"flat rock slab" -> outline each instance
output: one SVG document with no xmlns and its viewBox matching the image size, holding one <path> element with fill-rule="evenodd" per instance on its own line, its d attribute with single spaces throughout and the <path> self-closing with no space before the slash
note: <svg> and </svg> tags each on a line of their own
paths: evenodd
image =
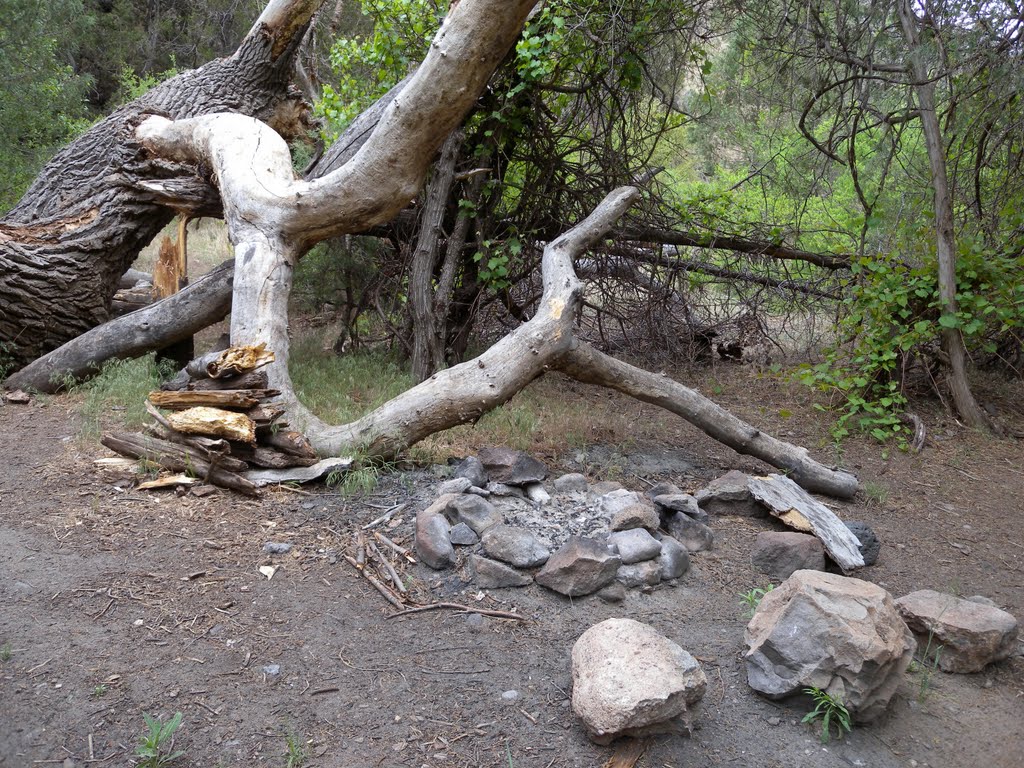
<svg viewBox="0 0 1024 768">
<path fill-rule="evenodd" d="M 563 546 L 553 554 L 535 577 L 537 583 L 559 593 L 573 597 L 587 595 L 599 590 L 613 581 L 622 562 L 618 555 L 611 553 L 604 542 L 572 535 Z"/>
<path fill-rule="evenodd" d="M 821 542 L 812 535 L 793 532 L 772 532 L 758 533 L 751 556 L 752 565 L 760 572 L 784 581 L 797 570 L 824 570 L 825 566 L 824 548 Z"/>
<path fill-rule="evenodd" d="M 543 463 L 526 453 L 503 447 L 495 448 L 485 448 L 478 452 L 478 457 L 491 481 L 509 485 L 521 486 L 531 483 L 541 482 L 548 476 L 548 469 Z"/>
<path fill-rule="evenodd" d="M 469 561 L 476 586 L 483 589 L 489 589 L 523 587 L 533 583 L 532 577 L 514 569 L 503 563 L 477 555 L 471 555 Z"/>
<path fill-rule="evenodd" d="M 828 507 L 816 500 L 792 480 L 782 475 L 773 474 L 765 477 L 749 477 L 748 486 L 753 496 L 768 507 L 771 514 L 792 527 L 802 529 L 801 521 L 809 525 L 811 530 L 822 542 L 829 555 L 845 573 L 866 565 L 860 551 L 858 539 Z"/>
<path fill-rule="evenodd" d="M 645 586 L 654 586 L 660 583 L 662 579 L 662 567 L 656 559 L 619 566 L 616 574 L 616 581 L 628 588 L 633 588 Z"/>
<path fill-rule="evenodd" d="M 486 471 L 482 463 L 477 457 L 469 456 L 464 459 L 458 464 L 453 472 L 453 478 L 463 478 L 470 481 L 471 486 L 480 488 L 485 487 L 489 479 Z"/>
<path fill-rule="evenodd" d="M 1019 630 L 1018 622 L 1011 614 L 996 607 L 973 599 L 969 600 L 930 590 L 919 590 L 896 600 L 896 606 L 907 624 L 917 637 L 921 649 L 928 648 L 930 658 L 937 658 L 939 668 L 945 672 L 962 673 L 979 672 L 989 664 L 1007 658 L 1015 648 Z"/>
<path fill-rule="evenodd" d="M 492 527 L 505 521 L 503 514 L 484 498 L 471 494 L 463 494 L 448 499 L 444 506 L 444 513 L 453 524 L 464 523 L 469 527 L 479 536 Z"/>
<path fill-rule="evenodd" d="M 587 479 L 582 473 L 569 473 L 556 478 L 553 483 L 555 491 L 560 494 L 577 493 L 587 493 L 589 490 L 589 484 Z"/>
<path fill-rule="evenodd" d="M 514 526 L 499 524 L 486 529 L 482 535 L 481 540 L 484 550 L 490 557 L 507 563 L 518 568 L 533 568 L 544 564 L 550 558 L 550 552 L 547 547 L 538 537 L 528 530 Z"/>
<path fill-rule="evenodd" d="M 623 736 L 641 737 L 661 733 L 679 733 L 689 730 L 688 710 L 702 698 L 707 686 L 707 680 L 699 664 L 690 653 L 649 626 L 630 619 L 609 619 L 589 628 L 575 643 L 571 656 L 573 712 L 582 720 L 590 739 L 603 745 Z"/>
<path fill-rule="evenodd" d="M 701 509 L 696 498 L 692 495 L 680 493 L 657 494 L 653 498 L 653 502 L 663 513 L 680 512 L 700 522 L 706 522 L 709 518 L 708 512 Z"/>
<path fill-rule="evenodd" d="M 803 570 L 796 572 L 779 587 L 766 594 L 745 631 L 745 639 L 748 649 L 744 656 L 749 686 L 773 700 L 801 692 L 807 687 L 816 687 L 841 700 L 857 722 L 869 722 L 883 713 L 900 683 L 916 648 L 914 637 L 903 621 L 890 595 L 879 586 L 862 580 L 817 571 Z"/>
<path fill-rule="evenodd" d="M 696 494 L 697 501 L 705 512 L 712 515 L 724 515 L 758 517 L 767 517 L 768 511 L 752 494 L 749 485 L 749 476 L 737 470 L 732 470 L 717 478 Z"/>
<path fill-rule="evenodd" d="M 613 519 L 615 515 L 637 504 L 643 503 L 641 497 L 638 493 L 621 488 L 619 488 L 603 494 L 598 498 L 596 510 L 598 514 L 608 520 Z"/>
</svg>

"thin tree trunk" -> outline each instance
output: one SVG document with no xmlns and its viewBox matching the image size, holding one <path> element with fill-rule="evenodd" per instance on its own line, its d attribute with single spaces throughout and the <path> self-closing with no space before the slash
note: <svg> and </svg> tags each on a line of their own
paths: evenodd
<svg viewBox="0 0 1024 768">
<path fill-rule="evenodd" d="M 417 383 L 426 379 L 435 369 L 431 351 L 436 345 L 431 342 L 437 335 L 439 318 L 433 313 L 434 278 L 444 215 L 454 177 L 455 165 L 458 158 L 463 136 L 461 130 L 456 130 L 446 139 L 426 190 L 425 200 L 421 216 L 421 221 L 411 262 L 409 291 L 408 295 L 412 318 L 412 342 L 411 367 L 413 378 Z"/>
<path fill-rule="evenodd" d="M 931 172 L 934 196 L 938 285 L 942 317 L 956 319 L 958 310 L 957 293 L 956 250 L 953 220 L 952 201 L 947 174 L 944 143 L 936 111 L 934 95 L 935 87 L 927 72 L 918 31 L 918 22 L 910 0 L 899 0 L 898 14 L 903 32 L 909 47 L 908 68 L 913 79 Z M 985 413 L 974 398 L 967 377 L 967 353 L 959 328 L 942 325 L 941 330 L 942 348 L 948 359 L 948 382 L 955 407 L 966 425 L 991 430 L 991 425 Z"/>
</svg>

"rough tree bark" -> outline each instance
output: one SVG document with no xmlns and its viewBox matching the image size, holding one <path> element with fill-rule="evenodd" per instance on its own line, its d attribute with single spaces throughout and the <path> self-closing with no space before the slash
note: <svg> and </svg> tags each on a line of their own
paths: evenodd
<svg viewBox="0 0 1024 768">
<path fill-rule="evenodd" d="M 337 454 L 359 448 L 372 455 L 391 456 L 430 434 L 473 420 L 504 402 L 545 371 L 561 367 L 576 377 L 622 388 L 695 421 L 731 446 L 793 472 L 797 480 L 817 490 L 848 497 L 858 488 L 854 476 L 818 465 L 799 448 L 774 441 L 680 385 L 656 387 L 657 376 L 587 352 L 574 338 L 573 327 L 582 298 L 572 260 L 596 245 L 639 194 L 630 186 L 612 192 L 585 221 L 547 245 L 542 258 L 543 295 L 536 314 L 476 359 L 440 372 L 352 424 L 328 427 L 310 414 L 298 403 L 287 370 L 289 352 L 287 304 L 296 260 L 318 241 L 387 222 L 420 191 L 434 155 L 475 103 L 492 72 L 514 42 L 535 0 L 461 0 L 445 20 L 423 63 L 398 96 L 384 110 L 370 136 L 342 165 L 311 181 L 295 179 L 287 145 L 278 133 L 257 119 L 237 114 L 216 114 L 180 119 L 151 116 L 141 123 L 135 133 L 153 156 L 209 167 L 218 186 L 236 255 L 230 335 L 235 345 L 265 344 L 277 357 L 268 368 L 269 387 L 280 390 L 289 408 L 288 422 L 304 431 L 321 454 Z M 192 287 L 165 301 L 163 312 L 187 299 Z"/>
<path fill-rule="evenodd" d="M 289 88 L 294 55 L 308 22 L 323 0 L 272 0 L 234 55 L 174 77 L 103 120 L 49 162 L 18 204 L 0 222 L 0 343 L 19 366 L 106 321 L 118 280 L 138 254 L 178 211 L 201 215 L 219 212 L 217 197 L 195 177 L 195 169 L 146 154 L 134 130 L 149 113 L 177 119 L 218 112 L 239 112 L 259 117 L 289 136 L 302 129 L 303 107 L 297 92 Z"/>
</svg>

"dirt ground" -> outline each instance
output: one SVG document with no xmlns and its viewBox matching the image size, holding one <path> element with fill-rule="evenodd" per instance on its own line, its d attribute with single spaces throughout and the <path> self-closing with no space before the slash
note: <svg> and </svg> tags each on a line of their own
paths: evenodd
<svg viewBox="0 0 1024 768">
<path fill-rule="evenodd" d="M 134 490 L 92 464 L 105 450 L 79 441 L 73 398 L 55 397 L 23 406 L 0 406 L 0 565 L 0 644 L 11 652 L 0 664 L 0 766 L 131 765 L 146 713 L 164 718 L 184 713 L 174 748 L 185 751 L 175 766 L 505 766 L 535 768 L 603 765 L 613 750 L 591 744 L 569 709 L 569 653 L 575 639 L 591 624 L 618 615 L 645 621 L 701 659 L 710 683 L 691 735 L 650 740 L 639 766 L 978 766 L 1010 768 L 1024 764 L 1024 658 L 1019 655 L 975 675 L 909 673 L 885 719 L 823 746 L 810 726 L 801 724 L 806 702 L 766 702 L 747 688 L 742 663 L 744 618 L 738 594 L 767 581 L 750 568 L 749 551 L 755 536 L 772 522 L 717 517 L 715 550 L 693 556 L 693 567 L 678 586 L 631 592 L 620 606 L 591 598 L 568 600 L 535 586 L 480 595 L 457 579 L 414 568 L 419 597 L 520 612 L 526 623 L 441 611 L 388 619 L 392 609 L 341 557 L 354 528 L 407 501 L 392 535 L 409 536 L 411 515 L 433 492 L 435 478 L 424 470 L 389 475 L 372 495 L 356 500 L 316 487 L 310 495 L 280 489 L 254 501 L 223 492 L 204 498 Z M 842 517 L 867 521 L 883 541 L 879 563 L 857 574 L 899 595 L 924 588 L 986 597 L 1024 618 L 1024 449 L 1019 440 L 971 434 L 938 411 L 923 413 L 931 437 L 922 455 L 884 454 L 876 443 L 847 441 L 842 462 L 870 485 L 858 502 L 832 504 Z M 615 398 L 611 406 L 636 412 L 637 435 L 618 435 L 618 452 L 574 450 L 544 457 L 555 471 L 585 469 L 594 481 L 609 476 L 638 491 L 663 478 L 691 490 L 731 468 L 763 473 L 765 466 L 725 449 L 669 414 Z M 828 461 L 835 459 L 825 419 L 797 391 L 766 378 L 724 376 L 726 383 L 705 381 L 722 404 Z M 1010 427 L 1024 426 L 1019 386 L 1002 403 Z M 648 458 L 685 456 L 678 470 L 654 475 Z M 260 550 L 265 541 L 292 541 L 292 554 L 269 557 Z M 611 396 L 567 384 L 583 398 Z M 258 569 L 268 563 L 280 567 L 269 581 Z"/>
</svg>

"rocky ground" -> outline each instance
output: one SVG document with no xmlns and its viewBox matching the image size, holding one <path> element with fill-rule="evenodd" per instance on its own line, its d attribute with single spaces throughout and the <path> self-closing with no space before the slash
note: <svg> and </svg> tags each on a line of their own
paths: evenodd
<svg viewBox="0 0 1024 768">
<path fill-rule="evenodd" d="M 388 618 L 395 611 L 345 560 L 356 530 L 395 508 L 383 529 L 398 543 L 411 543 L 415 513 L 435 500 L 444 478 L 427 467 L 388 475 L 371 495 L 353 500 L 326 489 L 274 491 L 255 501 L 221 491 L 203 498 L 137 491 L 92 464 L 102 450 L 77 439 L 74 400 L 54 398 L 24 406 L 0 406 L 0 438 L 6 450 L 0 483 L 0 715 L 0 766 L 131 764 L 146 713 L 166 719 L 183 712 L 175 747 L 185 752 L 174 766 L 596 766 L 608 761 L 613 749 L 591 743 L 569 708 L 571 647 L 584 630 L 609 617 L 641 620 L 694 654 L 708 676 L 707 692 L 695 711 L 693 736 L 662 736 L 648 741 L 639 766 L 1017 766 L 1024 741 L 1024 659 L 1018 654 L 973 675 L 919 669 L 906 675 L 887 716 L 825 746 L 802 720 L 807 701 L 771 703 L 750 692 L 741 658 L 746 620 L 739 595 L 768 581 L 750 566 L 756 535 L 776 527 L 770 519 L 713 518 L 714 549 L 692 555 L 690 571 L 671 585 L 629 590 L 622 603 L 562 596 L 540 587 L 482 590 L 466 580 L 466 568 L 437 572 L 418 564 L 404 573 L 416 602 L 447 601 L 481 610 L 518 613 L 526 622 L 447 609 Z M 869 494 L 855 502 L 831 504 L 841 516 L 866 521 L 883 541 L 878 563 L 858 573 L 898 597 L 918 589 L 986 596 L 1018 617 L 1024 616 L 1024 451 L 1019 442 L 967 433 L 938 412 L 925 416 L 932 439 L 920 457 L 896 453 L 885 459 L 877 444 L 847 442 L 843 462 L 867 481 Z M 658 411 L 622 400 L 621 407 L 636 410 L 637 434 L 619 435 L 616 447 L 589 445 L 542 456 L 555 472 L 580 471 L 593 482 L 611 479 L 638 492 L 664 480 L 692 492 L 731 468 L 760 474 L 767 468 L 733 453 Z M 750 378 L 717 397 L 742 415 L 828 458 L 824 422 L 812 409 L 772 383 Z M 287 554 L 265 553 L 266 542 L 290 542 Z"/>
</svg>

